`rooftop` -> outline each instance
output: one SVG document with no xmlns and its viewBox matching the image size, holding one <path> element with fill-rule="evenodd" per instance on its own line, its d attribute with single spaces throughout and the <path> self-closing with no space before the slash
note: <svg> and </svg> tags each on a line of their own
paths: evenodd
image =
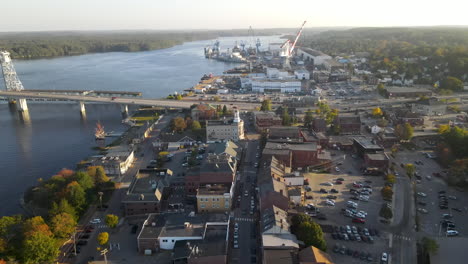
<svg viewBox="0 0 468 264">
<path fill-rule="evenodd" d="M 266 249 L 263 251 L 264 263 L 269 264 L 298 264 L 297 257 L 297 256 L 294 251 L 287 249 Z"/>
<path fill-rule="evenodd" d="M 354 142 L 355 142 L 361 146 L 362 148 L 367 149 L 381 150 L 382 148 L 382 147 L 372 141 L 371 139 L 363 137 L 354 137 Z"/>
<path fill-rule="evenodd" d="M 189 240 L 191 241 L 184 240 L 176 241 L 173 252 L 173 259 L 182 259 L 186 258 L 195 259 L 200 259 L 209 257 L 220 256 L 225 256 L 227 249 L 226 241 L 227 231 L 227 226 L 217 226 L 211 225 L 206 227 L 205 236 L 203 240 Z"/>
<path fill-rule="evenodd" d="M 213 184 L 215 185 L 210 185 L 200 186 L 198 190 L 197 195 L 222 195 L 230 192 L 230 186 L 225 184 Z"/>
<path fill-rule="evenodd" d="M 311 55 L 316 57 L 319 56 L 328 56 L 328 55 L 320 51 L 305 47 L 300 47 L 298 48 L 305 52 Z"/>
<path fill-rule="evenodd" d="M 169 177 L 172 176 L 172 171 L 168 169 L 140 169 L 134 179 L 130 185 L 125 197 L 122 202 L 149 201 L 160 201 L 162 197 L 164 188 L 169 186 Z"/>
<path fill-rule="evenodd" d="M 269 248 L 273 247 L 278 248 L 299 248 L 299 242 L 296 237 L 296 236 L 290 233 L 282 233 L 280 234 L 263 234 L 262 236 L 263 244 L 264 248 Z"/>
<path fill-rule="evenodd" d="M 312 246 L 310 246 L 299 251 L 299 261 L 302 263 L 306 263 L 327 264 L 333 264 L 333 261 L 330 255 L 325 252 L 324 252 L 317 248 Z"/>
<path fill-rule="evenodd" d="M 367 157 L 371 160 L 379 160 L 381 161 L 388 160 L 388 158 L 386 154 L 384 153 L 377 153 L 373 154 L 366 154 Z"/>
<path fill-rule="evenodd" d="M 390 87 L 386 87 L 385 89 L 386 89 L 388 93 L 431 93 L 431 91 L 425 88 L 407 87 L 403 87 L 394 86 Z"/>
</svg>

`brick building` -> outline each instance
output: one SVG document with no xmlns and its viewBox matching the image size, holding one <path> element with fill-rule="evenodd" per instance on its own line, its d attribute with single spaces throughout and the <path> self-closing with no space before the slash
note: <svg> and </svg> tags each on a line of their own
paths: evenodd
<svg viewBox="0 0 468 264">
<path fill-rule="evenodd" d="M 268 128 L 274 126 L 281 126 L 282 124 L 282 119 L 279 117 L 273 112 L 254 112 L 254 119 L 255 129 L 259 132 L 263 131 Z"/>
<path fill-rule="evenodd" d="M 361 120 L 359 115 L 349 114 L 340 114 L 335 120 L 335 126 L 339 126 L 339 132 L 341 135 L 354 134 L 360 134 L 361 132 Z"/>
</svg>

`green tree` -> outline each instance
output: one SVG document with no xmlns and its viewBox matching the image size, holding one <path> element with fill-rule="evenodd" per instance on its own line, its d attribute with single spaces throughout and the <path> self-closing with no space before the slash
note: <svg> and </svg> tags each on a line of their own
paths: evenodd
<svg viewBox="0 0 468 264">
<path fill-rule="evenodd" d="M 62 213 L 65 213 L 71 215 L 76 222 L 78 220 L 78 216 L 76 211 L 74 207 L 65 199 L 64 198 L 60 200 L 59 204 L 53 202 L 51 210 L 49 212 L 49 217 L 51 217 L 51 218 Z"/>
<path fill-rule="evenodd" d="M 467 187 L 468 185 L 468 158 L 464 158 L 466 159 L 458 159 L 453 162 L 450 166 L 450 168 L 448 176 L 448 180 L 449 184 L 454 185 L 460 187 Z"/>
<path fill-rule="evenodd" d="M 380 95 L 385 96 L 385 92 L 386 92 L 384 84 L 380 83 L 377 85 L 377 90 Z"/>
<path fill-rule="evenodd" d="M 424 251 L 429 254 L 433 255 L 437 254 L 439 247 L 438 243 L 435 240 L 428 237 L 423 237 L 421 241 L 422 246 Z"/>
<path fill-rule="evenodd" d="M 107 244 L 109 239 L 109 233 L 107 232 L 102 232 L 98 234 L 97 239 L 98 244 L 102 246 Z"/>
<path fill-rule="evenodd" d="M 51 236 L 53 235 L 49 227 L 41 216 L 38 216 L 27 219 L 24 223 L 23 226 L 23 233 L 26 238 L 36 233 L 41 233 L 47 236 Z"/>
<path fill-rule="evenodd" d="M 80 186 L 86 191 L 90 189 L 94 188 L 95 183 L 91 176 L 84 172 L 76 172 L 74 176 L 75 181 L 77 181 Z"/>
<path fill-rule="evenodd" d="M 313 246 L 318 248 L 323 251 L 326 251 L 327 245 L 326 247 L 326 242 L 324 238 L 323 232 L 320 226 L 316 223 L 312 221 L 308 221 L 306 222 L 302 222 L 298 227 L 296 235 L 299 240 L 303 241 L 306 246 Z"/>
<path fill-rule="evenodd" d="M 389 206 L 383 205 L 380 210 L 379 214 L 380 216 L 385 218 L 386 219 L 391 219 L 393 217 L 393 213 L 391 209 L 388 207 Z"/>
<path fill-rule="evenodd" d="M 85 209 L 87 200 L 86 198 L 86 194 L 83 188 L 75 181 L 73 181 L 67 185 L 66 192 L 66 196 L 68 201 L 76 208 L 80 211 L 84 209 Z"/>
<path fill-rule="evenodd" d="M 306 111 L 304 119 L 304 126 L 308 128 L 309 127 L 311 126 L 314 118 L 313 116 L 313 112 L 310 108 L 308 111 Z"/>
<path fill-rule="evenodd" d="M 222 110 L 222 114 L 225 115 L 227 115 L 228 111 L 227 107 L 228 106 L 224 105 Z"/>
<path fill-rule="evenodd" d="M 182 100 L 183 98 L 184 97 L 180 94 L 177 94 L 175 98 L 177 100 Z"/>
<path fill-rule="evenodd" d="M 270 99 L 265 99 L 264 101 L 263 99 L 260 109 L 262 111 L 271 111 L 272 109 L 272 104 Z"/>
<path fill-rule="evenodd" d="M 326 120 L 327 124 L 331 124 L 337 117 L 339 113 L 339 111 L 337 109 L 333 109 L 328 112 L 327 112 L 326 116 Z"/>
<path fill-rule="evenodd" d="M 463 82 L 459 79 L 455 77 L 451 76 L 449 76 L 441 82 L 441 88 L 450 90 L 455 91 L 462 91 L 464 87 L 463 86 Z"/>
<path fill-rule="evenodd" d="M 107 216 L 106 214 L 105 220 L 106 224 L 111 228 L 115 228 L 117 225 L 119 221 L 119 220 L 118 216 L 112 214 L 108 214 Z"/>
<path fill-rule="evenodd" d="M 216 102 L 219 102 L 220 101 L 220 97 L 218 96 L 213 96 L 213 100 Z"/>
<path fill-rule="evenodd" d="M 295 214 L 291 219 L 291 232 L 293 233 L 297 233 L 297 229 L 301 223 L 305 222 L 309 222 L 313 220 L 312 219 L 309 215 L 302 213 L 298 213 L 300 214 Z"/>
<path fill-rule="evenodd" d="M 76 225 L 77 225 L 77 223 L 73 217 L 73 216 L 67 213 L 61 213 L 56 215 L 51 219 L 50 223 L 52 231 L 55 236 L 60 238 L 64 238 L 69 237 L 69 235 L 73 233 Z"/>
<path fill-rule="evenodd" d="M 416 169 L 414 165 L 415 164 L 411 164 L 409 163 L 405 165 L 405 170 L 408 177 L 411 178 L 413 177 L 416 171 Z"/>
<path fill-rule="evenodd" d="M 393 195 L 393 191 L 391 187 L 387 186 L 386 186 L 381 189 L 381 191 L 382 197 L 386 200 L 391 200 Z"/>
<path fill-rule="evenodd" d="M 413 128 L 409 123 L 402 124 L 404 125 L 399 124 L 396 126 L 395 133 L 400 139 L 401 140 L 410 140 L 413 136 L 414 129 Z"/>
<path fill-rule="evenodd" d="M 23 263 L 27 264 L 50 263 L 56 260 L 60 252 L 55 239 L 51 236 L 43 233 L 37 232 L 39 233 L 34 233 L 25 237 L 25 239 L 23 243 L 22 256 Z"/>
<path fill-rule="evenodd" d="M 20 251 L 21 245 L 22 235 L 23 219 L 21 215 L 16 215 L 12 216 L 5 216 L 0 218 L 0 258 L 4 258 L 7 259 L 11 256 L 20 256 L 22 252 Z"/>
<path fill-rule="evenodd" d="M 185 121 L 182 117 L 177 117 L 173 119 L 172 118 L 171 125 L 171 129 L 176 132 L 180 132 L 184 131 L 187 127 L 187 125 Z"/>
<path fill-rule="evenodd" d="M 201 129 L 201 125 L 199 121 L 193 121 L 191 125 L 191 130 L 193 131 L 197 131 Z"/>
<path fill-rule="evenodd" d="M 282 120 L 282 125 L 285 126 L 290 126 L 291 124 L 291 118 L 288 112 L 288 108 L 286 106 L 284 109 L 283 107 Z"/>
</svg>

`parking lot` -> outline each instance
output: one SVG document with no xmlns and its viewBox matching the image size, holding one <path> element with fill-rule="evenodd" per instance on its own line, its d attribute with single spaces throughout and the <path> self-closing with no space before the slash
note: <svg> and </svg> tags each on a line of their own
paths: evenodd
<svg viewBox="0 0 468 264">
<path fill-rule="evenodd" d="M 380 190 L 384 184 L 383 177 L 379 176 L 364 176 L 359 173 L 358 167 L 361 161 L 359 158 L 352 158 L 348 155 L 337 164 L 338 172 L 334 168 L 332 174 L 320 174 L 310 173 L 305 175 L 310 184 L 311 191 L 306 194 L 313 197 L 306 202 L 312 204 L 320 210 L 319 217 L 322 213 L 327 218 L 322 220 L 315 218 L 316 221 L 323 226 L 329 226 L 324 231 L 330 254 L 332 254 L 337 263 L 360 263 L 365 262 L 380 263 L 380 259 L 383 252 L 388 252 L 388 234 L 379 229 L 379 211 L 383 201 L 380 194 Z M 364 190 L 352 185 L 356 182 L 361 183 L 363 187 L 368 184 L 372 192 L 369 196 L 368 201 L 352 200 L 351 197 L 355 196 L 350 191 L 351 188 L 357 190 Z M 348 201 L 354 202 L 358 205 L 355 212 L 364 211 L 360 213 L 366 214 L 364 223 L 353 222 L 351 217 L 344 215 L 344 210 L 349 208 Z M 333 200 L 335 205 L 327 204 L 329 194 L 337 197 Z M 336 157 L 342 156 L 344 153 L 338 151 L 334 151 Z M 343 179 L 342 184 L 336 184 L 339 178 Z M 320 189 L 325 189 L 328 193 L 321 192 Z M 332 193 L 331 189 L 335 189 L 338 193 Z M 330 182 L 334 186 L 328 186 Z M 314 210 L 306 210 L 310 213 Z M 335 248 L 336 244 L 340 248 Z M 348 225 L 350 230 L 346 229 Z M 370 257 L 368 261 L 368 254 Z"/>
<path fill-rule="evenodd" d="M 417 204 L 420 227 L 420 232 L 432 236 L 445 236 L 446 229 L 442 227 L 440 222 L 443 214 L 449 214 L 453 216 L 451 219 L 446 219 L 453 222 L 455 226 L 454 229 L 459 232 L 459 236 L 468 236 L 468 226 L 462 224 L 468 223 L 468 194 L 457 190 L 453 187 L 449 187 L 442 178 L 437 177 L 433 174 L 443 170 L 435 160 L 426 157 L 422 151 L 414 151 L 410 152 L 397 153 L 397 160 L 401 161 L 405 161 L 413 163 L 418 162 L 415 165 L 420 179 L 416 185 L 416 191 L 425 194 L 426 196 L 417 195 Z M 441 209 L 439 206 L 443 198 L 439 198 L 439 195 L 445 196 L 447 203 L 447 209 Z"/>
</svg>

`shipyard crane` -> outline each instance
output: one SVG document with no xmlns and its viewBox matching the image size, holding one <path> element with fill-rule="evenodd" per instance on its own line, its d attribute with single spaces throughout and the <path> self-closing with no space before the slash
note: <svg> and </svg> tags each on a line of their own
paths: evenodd
<svg viewBox="0 0 468 264">
<path fill-rule="evenodd" d="M 291 57 L 298 40 L 302 33 L 304 27 L 306 23 L 306 21 L 304 21 L 302 25 L 296 35 L 296 37 L 292 45 L 289 39 L 284 42 L 281 46 L 282 51 L 281 52 L 281 57 L 285 57 L 287 58 Z"/>
</svg>

